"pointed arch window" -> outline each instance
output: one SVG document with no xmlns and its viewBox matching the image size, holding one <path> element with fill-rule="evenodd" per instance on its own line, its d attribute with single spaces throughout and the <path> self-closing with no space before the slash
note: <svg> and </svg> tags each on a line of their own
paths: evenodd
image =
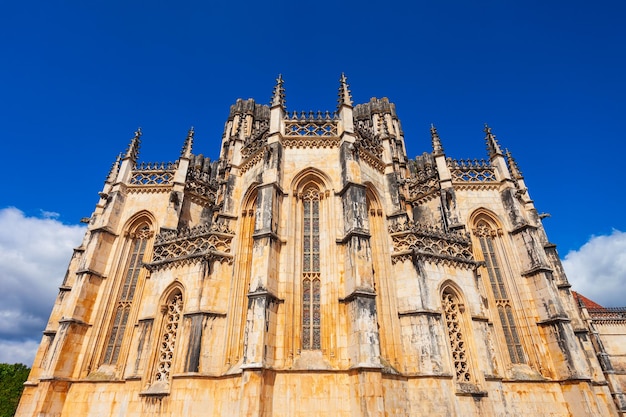
<svg viewBox="0 0 626 417">
<path fill-rule="evenodd" d="M 463 330 L 463 320 L 462 316 L 464 308 L 460 302 L 458 296 L 448 288 L 442 292 L 442 304 L 451 352 L 453 359 L 457 382 L 464 383 L 472 383 L 472 376 L 467 351 L 467 344 Z"/>
<path fill-rule="evenodd" d="M 175 290 L 169 297 L 167 302 L 163 309 L 163 319 L 156 369 L 154 377 L 155 382 L 168 383 L 170 380 L 170 375 L 172 368 L 175 347 L 183 309 L 183 298 L 182 294 L 179 290 Z"/>
<path fill-rule="evenodd" d="M 148 245 L 149 241 L 153 235 L 148 224 L 144 223 L 137 227 L 134 232 L 129 233 L 129 243 L 125 266 L 116 301 L 111 326 L 108 333 L 107 342 L 102 363 L 106 364 L 113 364 L 117 363 L 128 321 L 142 266 Z"/>
<path fill-rule="evenodd" d="M 495 300 L 497 310 L 499 319 L 506 341 L 510 359 L 512 363 L 526 363 L 524 353 L 514 317 L 511 300 L 509 296 L 501 263 L 498 256 L 499 237 L 495 229 L 485 219 L 480 219 L 476 225 L 475 234 L 478 238 L 485 262 L 485 266 L 489 280 L 491 291 Z"/>
<path fill-rule="evenodd" d="M 320 292 L 321 288 L 320 273 L 320 220 L 319 216 L 320 194 L 316 188 L 310 187 L 302 194 L 303 208 L 303 242 L 302 313 L 302 349 L 307 350 L 316 350 L 321 349 L 321 297 Z"/>
</svg>

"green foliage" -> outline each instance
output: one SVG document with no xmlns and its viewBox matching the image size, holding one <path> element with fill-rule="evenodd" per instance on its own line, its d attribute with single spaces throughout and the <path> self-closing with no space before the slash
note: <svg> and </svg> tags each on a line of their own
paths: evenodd
<svg viewBox="0 0 626 417">
<path fill-rule="evenodd" d="M 0 417 L 10 417 L 14 416 L 23 388 L 23 383 L 26 381 L 30 371 L 30 368 L 22 364 L 10 364 L 0 363 Z"/>
</svg>

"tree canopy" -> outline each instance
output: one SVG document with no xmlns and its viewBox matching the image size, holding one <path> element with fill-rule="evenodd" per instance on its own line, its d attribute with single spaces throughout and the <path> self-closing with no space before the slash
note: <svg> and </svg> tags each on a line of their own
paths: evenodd
<svg viewBox="0 0 626 417">
<path fill-rule="evenodd" d="M 21 395 L 23 390 L 23 383 L 26 381 L 30 371 L 30 368 L 22 364 L 10 364 L 0 363 L 0 417 L 10 417 L 14 416 Z"/>
</svg>

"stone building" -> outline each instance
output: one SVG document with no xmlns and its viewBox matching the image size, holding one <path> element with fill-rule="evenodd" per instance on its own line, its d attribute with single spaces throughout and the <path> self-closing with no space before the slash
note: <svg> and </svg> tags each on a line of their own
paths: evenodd
<svg viewBox="0 0 626 417">
<path fill-rule="evenodd" d="M 172 163 L 139 163 L 140 130 L 136 133 L 125 153 L 115 162 L 105 182 L 82 244 L 75 250 L 48 323 L 17 413 L 21 416 L 476 416 L 619 416 L 626 410 L 622 386 L 609 380 L 597 356 L 588 321 L 577 308 L 554 245 L 549 242 L 515 160 L 501 148 L 490 128 L 485 126 L 488 153 L 486 161 L 448 159 L 435 128 L 431 127 L 432 151 L 409 160 L 401 127 L 394 105 L 385 98 L 354 106 L 345 78 L 341 76 L 337 112 L 287 112 L 282 78 L 278 77 L 269 106 L 240 99 L 230 108 L 217 161 L 193 153 L 194 132 L 190 129 L 178 160 Z"/>
<path fill-rule="evenodd" d="M 590 337 L 611 391 L 622 414 L 626 416 L 626 396 L 622 393 L 626 392 L 626 307 L 618 308 L 606 308 L 596 303 L 576 292 L 572 291 L 581 313 L 582 317 L 586 322 Z"/>
</svg>

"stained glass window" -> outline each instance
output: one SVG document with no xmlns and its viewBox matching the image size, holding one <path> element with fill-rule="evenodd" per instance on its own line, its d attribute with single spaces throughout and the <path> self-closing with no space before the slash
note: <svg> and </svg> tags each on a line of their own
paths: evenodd
<svg viewBox="0 0 626 417">
<path fill-rule="evenodd" d="M 478 222 L 476 231 L 484 258 L 491 289 L 498 309 L 498 314 L 506 342 L 510 358 L 512 363 L 525 363 L 524 355 L 520 338 L 517 329 L 511 304 L 506 287 L 503 273 L 496 249 L 497 237 L 495 232 L 488 223 L 483 220 Z"/>
<path fill-rule="evenodd" d="M 145 225 L 139 228 L 137 232 L 130 234 L 130 248 L 124 272 L 120 290 L 117 297 L 116 305 L 103 360 L 104 364 L 113 364 L 117 362 L 128 320 L 145 252 L 148 241 L 152 234 L 148 226 Z"/>
<path fill-rule="evenodd" d="M 314 188 L 308 188 L 303 195 L 303 260 L 302 303 L 302 347 L 306 350 L 315 350 L 321 348 L 321 309 L 320 254 L 320 229 L 319 210 L 320 198 L 318 190 Z"/>
</svg>

